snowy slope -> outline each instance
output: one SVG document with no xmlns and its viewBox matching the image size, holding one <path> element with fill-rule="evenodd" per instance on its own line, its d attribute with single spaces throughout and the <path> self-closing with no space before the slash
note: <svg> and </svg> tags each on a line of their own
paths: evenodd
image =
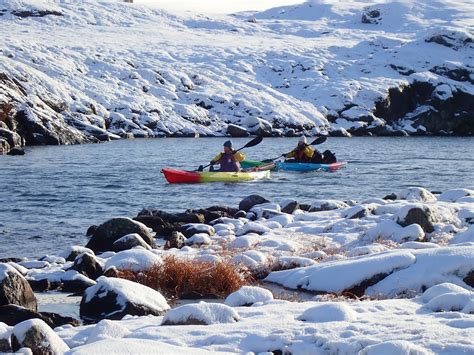
<svg viewBox="0 0 474 355">
<path fill-rule="evenodd" d="M 108 1 L 0 0 L 0 120 L 3 127 L 17 132 L 30 144 L 51 144 L 110 139 L 117 136 L 213 135 L 258 133 L 268 135 L 327 132 L 337 135 L 344 128 L 355 134 L 425 134 L 467 134 L 472 131 L 472 106 L 474 76 L 473 39 L 474 10 L 469 1 L 386 1 L 368 2 L 319 0 L 257 13 L 242 13 L 231 15 L 172 14 L 140 5 Z M 227 129 L 229 123 L 241 126 L 244 130 Z"/>
</svg>

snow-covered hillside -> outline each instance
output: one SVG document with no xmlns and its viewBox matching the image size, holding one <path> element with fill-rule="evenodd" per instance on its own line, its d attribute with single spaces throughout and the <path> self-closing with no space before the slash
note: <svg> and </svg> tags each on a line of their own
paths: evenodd
<svg viewBox="0 0 474 355">
<path fill-rule="evenodd" d="M 34 144 L 63 144 L 135 136 L 246 135 L 250 133 L 268 135 L 284 135 L 329 133 L 334 135 L 355 134 L 473 134 L 474 110 L 474 8 L 470 0 L 448 1 L 356 1 L 312 0 L 300 5 L 277 8 L 259 13 L 241 13 L 233 15 L 172 14 L 140 5 L 115 1 L 29 0 L 0 0 L 0 135 L 9 145 Z"/>
</svg>

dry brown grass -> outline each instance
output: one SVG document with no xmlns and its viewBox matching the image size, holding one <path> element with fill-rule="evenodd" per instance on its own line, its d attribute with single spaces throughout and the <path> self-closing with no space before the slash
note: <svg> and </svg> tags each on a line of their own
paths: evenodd
<svg viewBox="0 0 474 355">
<path fill-rule="evenodd" d="M 225 298 L 231 293 L 245 285 L 253 283 L 254 281 L 251 275 L 232 264 L 221 262 L 217 263 L 196 261 L 187 259 L 179 259 L 173 256 L 164 259 L 163 264 L 154 266 L 147 270 L 142 272 L 136 273 L 129 270 L 118 272 L 118 277 L 124 278 L 147 286 L 159 291 L 168 299 L 203 298 Z"/>
</svg>

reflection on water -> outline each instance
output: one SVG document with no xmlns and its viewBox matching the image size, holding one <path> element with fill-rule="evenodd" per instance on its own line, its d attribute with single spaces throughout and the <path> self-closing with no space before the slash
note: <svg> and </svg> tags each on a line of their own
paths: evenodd
<svg viewBox="0 0 474 355">
<path fill-rule="evenodd" d="M 88 241 L 84 233 L 90 225 L 100 223 L 113 216 L 134 216 L 144 207 L 154 207 L 172 211 L 179 211 L 189 208 L 207 207 L 216 204 L 236 205 L 246 195 L 258 193 L 276 202 L 288 197 L 309 203 L 313 200 L 325 198 L 363 200 L 370 197 L 381 197 L 409 186 L 421 186 L 437 191 L 474 185 L 474 138 L 452 138 L 390 137 L 384 138 L 359 137 L 355 138 L 330 138 L 318 148 L 322 150 L 329 149 L 335 152 L 339 159 L 349 161 L 347 168 L 334 173 L 310 173 L 284 172 L 272 173 L 272 180 L 233 184 L 168 185 L 159 170 L 167 166 L 176 168 L 193 169 L 210 161 L 222 147 L 225 138 L 128 140 L 92 145 L 35 147 L 28 150 L 24 157 L 0 156 L 0 200 L 2 204 L 0 211 L 0 257 L 15 256 L 39 256 L 49 253 L 58 253 L 71 244 L 83 245 Z M 290 151 L 297 142 L 297 138 L 266 138 L 261 144 L 245 151 L 249 159 L 263 159 Z M 235 148 L 243 145 L 250 139 L 233 139 Z"/>
</svg>

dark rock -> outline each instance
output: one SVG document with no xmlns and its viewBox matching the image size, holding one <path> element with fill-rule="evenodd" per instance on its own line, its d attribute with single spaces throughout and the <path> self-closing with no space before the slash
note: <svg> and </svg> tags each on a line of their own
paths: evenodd
<svg viewBox="0 0 474 355">
<path fill-rule="evenodd" d="M 10 146 L 6 140 L 4 139 L 0 139 L 0 155 L 7 155 L 10 150 Z"/>
<path fill-rule="evenodd" d="M 371 212 L 367 207 L 363 206 L 359 206 L 359 208 L 346 216 L 346 218 L 351 219 L 358 219 L 366 217 L 371 214 Z"/>
<path fill-rule="evenodd" d="M 393 193 L 392 193 L 388 195 L 387 195 L 384 197 L 382 198 L 385 200 L 391 200 L 393 201 L 397 199 L 397 194 Z"/>
<path fill-rule="evenodd" d="M 156 247 L 153 236 L 145 225 L 141 223 L 125 217 L 117 217 L 109 220 L 99 226 L 90 240 L 85 247 L 92 249 L 95 253 L 99 252 L 110 251 L 114 242 L 127 234 L 138 233 L 148 245 L 154 248 Z"/>
<path fill-rule="evenodd" d="M 14 326 L 19 323 L 29 319 L 33 319 L 36 318 L 41 319 L 51 327 L 53 328 L 64 325 L 69 324 L 76 326 L 80 325 L 80 321 L 74 318 L 62 316 L 58 314 L 49 312 L 35 312 L 20 306 L 10 304 L 8 305 L 0 306 L 0 321 L 10 326 Z"/>
<path fill-rule="evenodd" d="M 210 236 L 215 234 L 215 232 L 213 228 L 205 224 L 186 224 L 181 227 L 180 232 L 187 238 L 188 238 L 198 233 L 205 233 L 209 235 Z"/>
<path fill-rule="evenodd" d="M 78 255 L 80 255 L 84 253 L 88 253 L 93 255 L 95 253 L 90 249 L 89 249 L 82 247 L 76 246 L 72 246 L 74 247 L 70 247 L 70 248 L 66 253 L 62 255 L 65 259 L 67 261 L 74 261 Z"/>
<path fill-rule="evenodd" d="M 44 321 L 53 328 L 66 325 L 79 326 L 81 325 L 81 322 L 77 319 L 72 317 L 66 316 L 51 312 L 40 312 L 41 316 L 42 316 Z"/>
<path fill-rule="evenodd" d="M 466 276 L 463 280 L 465 283 L 471 287 L 474 287 L 474 270 L 471 270 Z"/>
<path fill-rule="evenodd" d="M 71 269 L 75 270 L 93 280 L 97 279 L 99 277 L 103 274 L 103 268 L 101 264 L 100 264 L 95 256 L 88 253 L 82 253 L 75 258 L 74 263 Z"/>
<path fill-rule="evenodd" d="M 67 292 L 81 294 L 88 288 L 94 285 L 95 284 L 93 280 L 83 279 L 76 279 L 72 280 L 63 280 L 61 284 L 60 288 L 62 292 Z"/>
<path fill-rule="evenodd" d="M 30 280 L 32 279 L 28 280 L 28 281 L 33 291 L 38 292 L 44 292 L 52 289 L 51 286 L 50 282 L 48 279 L 34 280 Z"/>
<path fill-rule="evenodd" d="M 93 236 L 96 231 L 98 227 L 97 225 L 93 225 L 89 227 L 86 232 L 86 236 Z"/>
<path fill-rule="evenodd" d="M 181 227 L 182 223 L 176 222 L 171 223 L 171 222 L 164 221 L 162 217 L 151 215 L 139 215 L 133 219 L 144 224 L 151 229 L 156 233 L 157 237 L 166 236 L 164 237 L 170 236 L 173 231 L 177 230 Z"/>
<path fill-rule="evenodd" d="M 284 213 L 291 214 L 295 211 L 300 208 L 300 207 L 297 201 L 292 201 L 288 203 L 280 210 Z"/>
<path fill-rule="evenodd" d="M 171 236 L 166 242 L 164 246 L 164 249 L 169 249 L 173 248 L 180 249 L 184 246 L 185 246 L 186 238 L 183 234 L 177 231 L 173 231 L 175 232 L 172 232 Z"/>
<path fill-rule="evenodd" d="M 60 12 L 52 10 L 15 10 L 11 12 L 11 13 L 16 16 L 21 18 L 34 17 L 55 16 L 62 16 L 64 15 Z"/>
<path fill-rule="evenodd" d="M 0 258 L 0 263 L 7 263 L 11 262 L 18 263 L 18 262 L 25 261 L 25 259 L 23 258 L 19 258 L 13 257 L 11 258 Z"/>
<path fill-rule="evenodd" d="M 405 227 L 412 224 L 419 224 L 425 233 L 431 233 L 434 231 L 434 227 L 433 222 L 436 222 L 432 212 L 430 208 L 427 207 L 423 208 L 418 207 L 414 207 L 409 210 L 404 219 L 398 219 L 397 222 L 401 226 Z"/>
<path fill-rule="evenodd" d="M 235 137 L 246 137 L 250 135 L 250 133 L 244 128 L 237 125 L 231 124 L 230 123 L 227 127 L 227 132 L 230 136 Z"/>
<path fill-rule="evenodd" d="M 386 273 L 381 273 L 373 276 L 369 279 L 365 280 L 358 285 L 355 286 L 349 289 L 343 291 L 342 294 L 346 294 L 353 295 L 357 297 L 361 297 L 364 295 L 365 291 L 367 288 L 376 284 L 381 281 L 388 276 L 390 275 Z"/>
<path fill-rule="evenodd" d="M 246 218 L 251 221 L 253 221 L 257 220 L 257 216 L 256 213 L 252 212 L 247 212 L 245 218 Z"/>
<path fill-rule="evenodd" d="M 30 348 L 34 355 L 43 355 L 62 354 L 70 349 L 59 336 L 41 319 L 33 319 L 27 321 L 29 323 L 29 328 L 25 333 L 24 328 L 25 324 L 21 323 L 17 324 L 13 329 L 12 334 L 12 348 L 15 352 L 21 348 Z M 16 336 L 17 332 L 22 335 L 19 337 Z"/>
<path fill-rule="evenodd" d="M 243 210 L 247 212 L 254 206 L 259 204 L 271 202 L 259 195 L 252 195 L 245 197 L 239 204 L 239 210 Z"/>
<path fill-rule="evenodd" d="M 240 210 L 236 212 L 233 216 L 233 218 L 237 219 L 240 218 L 245 218 L 247 213 L 247 212 L 243 210 Z"/>
<path fill-rule="evenodd" d="M 32 289 L 27 280 L 11 266 L 7 264 L 0 264 L 0 306 L 10 304 L 19 305 L 34 311 L 37 311 L 37 302 Z"/>
<path fill-rule="evenodd" d="M 155 307 L 151 305 L 148 299 L 140 300 L 141 295 L 145 290 L 148 295 L 152 292 L 156 294 L 156 300 L 162 299 L 165 303 L 163 296 L 160 293 L 142 285 L 127 280 L 116 278 L 101 278 L 95 286 L 88 290 L 81 300 L 80 309 L 80 317 L 86 322 L 97 322 L 103 319 L 109 319 L 116 320 L 121 319 L 126 315 L 134 315 L 139 316 L 150 315 L 161 316 L 170 307 Z M 135 294 L 133 301 L 127 298 L 126 294 L 118 294 L 114 287 L 119 287 Z"/>
<path fill-rule="evenodd" d="M 5 354 L 14 352 L 11 346 L 11 340 L 9 334 L 8 337 L 2 338 L 0 334 L 0 353 L 5 353 Z"/>
<path fill-rule="evenodd" d="M 25 153 L 24 149 L 17 147 L 13 147 L 8 153 L 8 155 L 15 156 L 20 156 L 25 155 Z"/>
<path fill-rule="evenodd" d="M 118 252 L 131 249 L 135 247 L 142 247 L 149 250 L 152 248 L 136 233 L 134 233 L 125 236 L 119 239 L 113 243 L 112 248 L 113 251 Z"/>
<path fill-rule="evenodd" d="M 311 205 L 309 204 L 300 204 L 299 208 L 303 211 L 309 211 L 311 207 Z"/>
</svg>

